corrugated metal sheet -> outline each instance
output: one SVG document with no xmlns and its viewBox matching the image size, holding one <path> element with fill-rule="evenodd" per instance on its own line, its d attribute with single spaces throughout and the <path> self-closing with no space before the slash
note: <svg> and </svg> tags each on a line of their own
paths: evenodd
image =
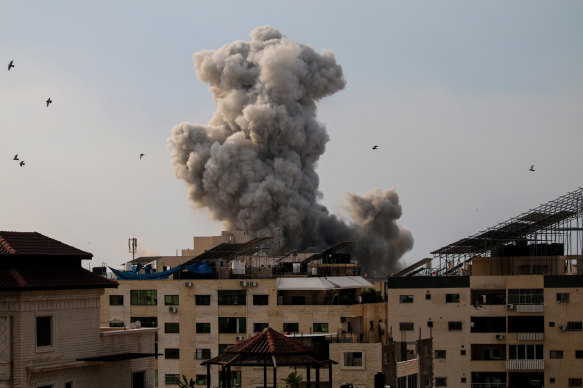
<svg viewBox="0 0 583 388">
<path fill-rule="evenodd" d="M 544 370 L 544 360 L 507 360 L 506 363 L 507 370 Z"/>
</svg>

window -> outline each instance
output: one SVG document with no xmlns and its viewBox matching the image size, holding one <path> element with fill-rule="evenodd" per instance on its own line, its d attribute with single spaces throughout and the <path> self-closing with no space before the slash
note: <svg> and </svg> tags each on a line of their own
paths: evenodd
<svg viewBox="0 0 583 388">
<path fill-rule="evenodd" d="M 37 347 L 44 347 L 53 345 L 52 339 L 53 335 L 53 323 L 52 325 L 53 317 L 51 316 L 36 316 L 36 343 Z"/>
<path fill-rule="evenodd" d="M 344 355 L 344 366 L 355 367 L 360 367 L 363 365 L 362 361 L 363 357 L 362 352 L 345 352 Z"/>
<path fill-rule="evenodd" d="M 165 303 L 165 305 L 179 305 L 179 295 L 165 295 L 164 299 Z"/>
<path fill-rule="evenodd" d="M 571 322 L 567 322 L 567 330 L 574 331 L 582 331 L 582 323 L 580 320 L 579 322 L 573 321 L 569 321 Z"/>
<path fill-rule="evenodd" d="M 459 303 L 460 301 L 460 295 L 458 294 L 446 294 L 446 303 Z"/>
<path fill-rule="evenodd" d="M 71 382 L 66 382 L 65 384 L 65 388 L 73 388 L 73 383 Z"/>
<path fill-rule="evenodd" d="M 581 387 L 583 386 L 583 382 L 581 378 L 569 378 L 568 381 L 568 387 Z"/>
<path fill-rule="evenodd" d="M 461 349 L 460 351 L 460 355 L 466 355 L 466 350 L 465 349 Z"/>
<path fill-rule="evenodd" d="M 557 293 L 556 295 L 556 299 L 557 303 L 568 303 L 570 298 L 570 294 L 568 293 Z"/>
<path fill-rule="evenodd" d="M 543 344 L 528 344 L 530 345 L 522 344 L 511 344 L 507 346 L 509 351 L 508 360 L 527 360 L 538 359 L 542 360 L 544 358 L 543 351 Z"/>
<path fill-rule="evenodd" d="M 563 359 L 563 351 L 561 350 L 551 350 L 550 353 L 550 358 L 553 359 Z"/>
<path fill-rule="evenodd" d="M 508 316 L 508 333 L 544 333 L 544 316 L 521 316 Z"/>
<path fill-rule="evenodd" d="M 427 321 L 427 327 L 432 328 L 433 326 L 433 321 Z"/>
<path fill-rule="evenodd" d="M 196 323 L 196 333 L 199 334 L 207 334 L 211 332 L 211 327 L 210 323 Z"/>
<path fill-rule="evenodd" d="M 224 353 L 226 348 L 230 347 L 231 346 L 233 345 L 231 344 L 219 344 L 218 350 L 219 354 L 220 355 Z"/>
<path fill-rule="evenodd" d="M 253 304 L 256 305 L 268 305 L 268 295 L 253 295 Z"/>
<path fill-rule="evenodd" d="M 130 290 L 130 305 L 157 305 L 157 290 Z"/>
<path fill-rule="evenodd" d="M 268 327 L 268 323 L 254 323 L 253 326 L 253 331 L 256 333 L 262 332 L 264 330 Z"/>
<path fill-rule="evenodd" d="M 427 293 L 426 295 L 425 293 L 425 299 L 427 300 L 431 300 L 431 294 Z"/>
<path fill-rule="evenodd" d="M 445 377 L 436 377 L 435 380 L 435 386 L 438 387 L 443 387 L 447 386 L 447 378 Z"/>
<path fill-rule="evenodd" d="M 165 333 L 179 333 L 179 323 L 167 323 L 169 322 L 165 323 Z"/>
<path fill-rule="evenodd" d="M 110 295 L 109 298 L 109 304 L 113 306 L 114 305 L 123 305 L 123 295 Z"/>
<path fill-rule="evenodd" d="M 52 385 L 45 385 L 37 387 L 38 388 L 54 388 L 54 386 Z"/>
<path fill-rule="evenodd" d="M 165 351 L 165 359 L 179 359 L 179 349 L 177 348 L 166 348 Z"/>
<path fill-rule="evenodd" d="M 210 359 L 211 357 L 211 350 L 209 349 L 201 348 L 197 348 L 196 351 L 196 359 L 199 360 L 203 360 Z"/>
<path fill-rule="evenodd" d="M 157 317 L 130 317 L 130 323 L 140 322 L 140 327 L 157 327 Z"/>
<path fill-rule="evenodd" d="M 196 374 L 196 385 L 201 385 L 205 386 L 209 383 L 207 383 L 208 379 L 208 375 L 204 374 Z"/>
<path fill-rule="evenodd" d="M 299 332 L 299 323 L 284 323 L 283 326 L 283 332 L 288 333 L 295 333 Z"/>
<path fill-rule="evenodd" d="M 399 325 L 400 330 L 403 331 L 413 331 L 414 329 L 414 323 L 412 322 L 400 322 Z"/>
<path fill-rule="evenodd" d="M 218 305 L 246 305 L 246 290 L 218 290 Z"/>
<path fill-rule="evenodd" d="M 313 332 L 317 333 L 320 332 L 328 332 L 328 323 L 313 323 Z"/>
<path fill-rule="evenodd" d="M 246 318 L 242 317 L 241 318 L 237 317 L 219 317 L 218 319 L 219 329 L 219 333 L 246 333 Z"/>
<path fill-rule="evenodd" d="M 241 385 L 241 371 L 231 371 L 230 387 L 240 387 Z M 223 385 L 222 379 L 219 379 L 219 387 L 222 387 Z"/>
<path fill-rule="evenodd" d="M 536 305 L 540 305 L 544 304 L 544 289 L 508 289 L 508 304 L 525 304 L 530 305 L 534 304 Z"/>
<path fill-rule="evenodd" d="M 435 358 L 438 359 L 445 359 L 446 357 L 446 350 L 435 350 Z"/>
<path fill-rule="evenodd" d="M 448 330 L 451 331 L 461 331 L 462 329 L 462 322 L 460 321 L 449 321 L 448 324 Z"/>
<path fill-rule="evenodd" d="M 575 358 L 578 359 L 583 359 L 583 350 L 575 350 Z"/>
<path fill-rule="evenodd" d="M 400 295 L 400 303 L 413 303 L 414 300 L 413 295 Z"/>
<path fill-rule="evenodd" d="M 413 387 L 417 387 L 417 376 L 416 374 L 412 374 L 407 376 L 407 386 L 413 388 Z"/>
<path fill-rule="evenodd" d="M 305 305 L 306 303 L 306 297 L 304 296 L 292 296 L 291 299 L 291 304 L 294 305 Z"/>
<path fill-rule="evenodd" d="M 195 298 L 195 304 L 198 305 L 210 305 L 211 296 L 209 295 L 196 295 Z"/>
<path fill-rule="evenodd" d="M 179 379 L 179 374 L 165 374 L 165 384 L 168 385 L 178 385 Z"/>
<path fill-rule="evenodd" d="M 109 327 L 124 327 L 124 323 L 122 321 L 118 321 L 114 320 L 109 322 Z"/>
<path fill-rule="evenodd" d="M 397 380 L 397 388 L 407 388 L 407 381 L 405 376 L 401 377 L 398 377 Z"/>
</svg>

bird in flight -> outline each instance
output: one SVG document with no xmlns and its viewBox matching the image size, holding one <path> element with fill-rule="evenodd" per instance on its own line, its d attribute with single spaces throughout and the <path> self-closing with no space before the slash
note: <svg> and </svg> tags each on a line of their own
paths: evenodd
<svg viewBox="0 0 583 388">
<path fill-rule="evenodd" d="M 18 164 L 22 167 L 26 164 L 24 163 L 26 162 L 22 161 Z"/>
<path fill-rule="evenodd" d="M 10 69 L 14 67 L 15 67 L 13 63 L 13 60 L 11 60 L 8 65 L 8 71 L 12 70 Z"/>
<path fill-rule="evenodd" d="M 142 152 L 139 156 L 140 160 L 141 160 L 143 156 L 145 156 L 144 152 L 143 154 Z"/>
<path fill-rule="evenodd" d="M 373 150 L 377 150 L 378 148 L 377 144 L 376 146 L 375 144 L 372 148 Z"/>
<path fill-rule="evenodd" d="M 529 169 L 529 171 L 534 172 L 535 171 L 534 166 L 535 165 L 531 165 Z"/>
<path fill-rule="evenodd" d="M 52 102 L 52 101 L 50 97 L 46 100 L 46 102 L 47 108 Z"/>
<path fill-rule="evenodd" d="M 17 160 L 15 161 L 20 160 L 18 158 L 18 154 L 15 154 L 13 160 Z"/>
</svg>

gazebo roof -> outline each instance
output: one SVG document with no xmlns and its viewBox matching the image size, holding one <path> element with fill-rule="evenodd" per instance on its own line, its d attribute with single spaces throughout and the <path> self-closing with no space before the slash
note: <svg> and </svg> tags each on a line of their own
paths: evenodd
<svg viewBox="0 0 583 388">
<path fill-rule="evenodd" d="M 282 334 L 270 328 L 268 328 L 260 333 L 241 342 L 226 348 L 223 354 L 202 363 L 202 365 L 213 364 L 225 366 L 229 365 L 236 366 L 295 366 L 304 365 L 325 366 L 336 362 L 332 360 L 324 358 L 313 351 L 311 347 L 301 343 Z"/>
</svg>

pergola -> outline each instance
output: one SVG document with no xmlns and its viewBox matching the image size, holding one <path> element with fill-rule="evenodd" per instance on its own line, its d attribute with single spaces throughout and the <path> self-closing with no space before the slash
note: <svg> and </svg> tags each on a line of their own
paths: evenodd
<svg viewBox="0 0 583 388">
<path fill-rule="evenodd" d="M 267 388 L 267 367 L 273 368 L 273 387 L 277 387 L 277 368 L 281 366 L 296 366 L 306 367 L 307 381 L 307 388 L 311 388 L 310 372 L 311 368 L 315 368 L 315 387 L 320 388 L 320 368 L 327 367 L 329 376 L 329 386 L 332 387 L 332 364 L 337 364 L 337 362 L 320 356 L 313 351 L 311 347 L 288 337 L 268 327 L 260 333 L 241 342 L 227 348 L 224 353 L 200 364 L 207 366 L 207 388 L 211 387 L 210 365 L 221 365 L 220 377 L 222 387 L 231 388 L 231 366 L 252 367 L 264 366 L 264 388 Z"/>
</svg>

